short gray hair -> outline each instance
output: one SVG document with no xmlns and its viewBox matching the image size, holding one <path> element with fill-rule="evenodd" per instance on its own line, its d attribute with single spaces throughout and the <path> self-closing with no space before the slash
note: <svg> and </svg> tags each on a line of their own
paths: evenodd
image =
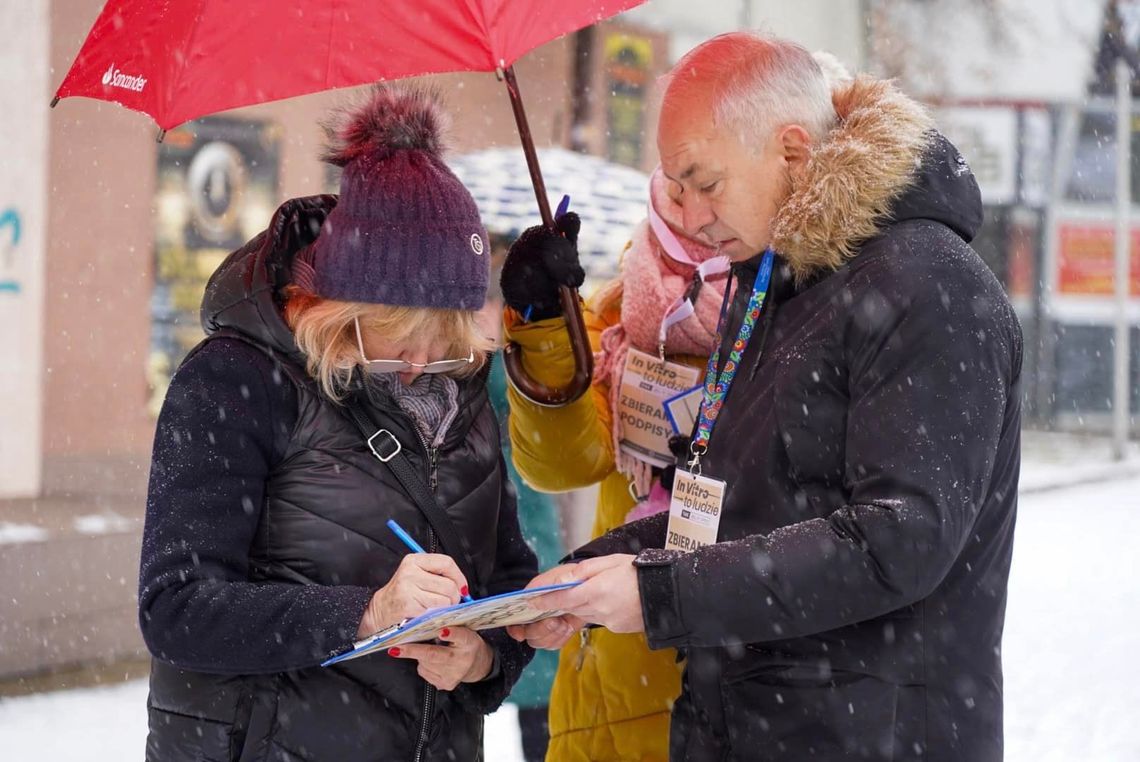
<svg viewBox="0 0 1140 762">
<path fill-rule="evenodd" d="M 815 143 L 820 142 L 835 125 L 837 120 L 828 79 L 811 53 L 796 43 L 751 32 L 734 32 L 717 36 L 701 44 L 682 57 L 666 77 L 663 108 L 676 101 L 682 104 L 695 89 L 707 92 L 710 87 L 714 96 L 713 122 L 716 127 L 735 130 L 744 145 L 758 148 L 776 128 L 791 124 L 801 125 Z"/>
</svg>

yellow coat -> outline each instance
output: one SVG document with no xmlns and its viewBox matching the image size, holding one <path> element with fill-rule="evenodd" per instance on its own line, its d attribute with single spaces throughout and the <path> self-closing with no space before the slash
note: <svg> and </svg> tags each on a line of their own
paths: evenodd
<svg viewBox="0 0 1140 762">
<path fill-rule="evenodd" d="M 615 634 L 603 629 L 590 629 L 563 647 L 551 695 L 550 714 L 551 739 L 547 759 L 552 762 L 667 761 L 670 711 L 680 691 L 681 666 L 674 649 L 650 651 L 642 634 Z M 562 408 L 545 408 L 529 402 L 512 387 L 507 391 L 511 411 L 509 429 L 514 463 L 521 477 L 537 490 L 555 493 L 600 484 L 592 537 L 596 537 L 622 524 L 634 503 L 627 478 L 615 469 L 607 383 L 598 383 L 582 398 Z M 521 346 L 523 366 L 534 379 L 549 385 L 564 385 L 572 375 L 573 363 L 567 330 L 561 317 L 525 324 L 509 308 L 505 313 L 505 337 Z M 620 296 L 583 311 L 592 346 L 597 351 L 602 330 L 620 321 Z M 702 367 L 705 359 L 686 357 L 673 359 Z"/>
</svg>

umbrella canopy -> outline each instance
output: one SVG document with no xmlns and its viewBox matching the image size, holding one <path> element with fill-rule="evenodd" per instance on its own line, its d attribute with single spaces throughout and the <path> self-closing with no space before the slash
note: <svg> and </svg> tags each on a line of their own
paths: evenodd
<svg viewBox="0 0 1140 762">
<path fill-rule="evenodd" d="M 150 115 L 163 130 L 218 111 L 326 90 L 431 73 L 506 69 L 525 53 L 546 42 L 641 4 L 645 0 L 404 0 L 243 0 L 239 3 L 217 0 L 108 0 L 57 92 L 57 97 L 84 96 L 115 102 Z"/>
<path fill-rule="evenodd" d="M 596 283 L 616 276 L 620 254 L 629 240 L 634 226 L 646 217 L 649 177 L 640 171 L 599 158 L 558 148 L 538 149 L 538 155 L 552 207 L 566 194 L 571 198 L 570 209 L 579 214 L 583 222 L 577 246 L 588 278 Z M 534 207 L 534 195 L 524 154 L 520 148 L 494 148 L 455 157 L 448 163 L 475 198 L 483 221 L 489 232 L 513 238 L 537 222 Z"/>
<path fill-rule="evenodd" d="M 269 0 L 108 0 L 57 92 L 53 105 L 62 97 L 83 96 L 116 102 L 149 115 L 165 130 L 209 113 L 325 90 L 425 74 L 460 71 L 499 71 L 507 86 L 543 222 L 554 226 L 512 64 L 523 54 L 545 42 L 638 5 L 646 0 Z M 593 358 L 575 289 L 561 287 L 560 295 L 575 362 L 575 374 L 565 388 L 548 387 L 527 375 L 515 346 L 506 347 L 505 360 L 509 377 L 519 391 L 538 404 L 565 405 L 589 389 Z"/>
</svg>

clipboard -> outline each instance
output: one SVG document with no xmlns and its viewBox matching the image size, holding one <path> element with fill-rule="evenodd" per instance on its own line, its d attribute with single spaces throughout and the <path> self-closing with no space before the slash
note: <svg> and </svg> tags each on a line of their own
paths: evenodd
<svg viewBox="0 0 1140 762">
<path fill-rule="evenodd" d="M 402 644 L 429 641 L 435 638 L 440 630 L 446 627 L 466 627 L 475 631 L 529 623 L 560 615 L 561 611 L 530 608 L 528 601 L 547 593 L 576 586 L 582 582 L 575 581 L 505 593 L 469 602 L 431 610 L 355 642 L 352 650 L 326 660 L 320 666 L 328 666 Z"/>
</svg>

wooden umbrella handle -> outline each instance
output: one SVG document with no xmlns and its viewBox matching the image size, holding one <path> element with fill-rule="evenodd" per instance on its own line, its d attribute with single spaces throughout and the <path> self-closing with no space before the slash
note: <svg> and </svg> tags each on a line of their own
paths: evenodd
<svg viewBox="0 0 1140 762">
<path fill-rule="evenodd" d="M 583 395 L 591 384 L 593 369 L 593 356 L 582 313 L 577 289 L 561 286 L 559 292 L 563 314 L 566 321 L 575 367 L 574 373 L 569 383 L 562 387 L 550 387 L 535 380 L 526 373 L 522 363 L 522 351 L 516 343 L 510 341 L 504 350 L 505 369 L 511 384 L 525 397 L 536 404 L 549 407 L 559 407 L 569 404 Z M 543 223 L 554 233 L 557 229 L 550 208 L 533 141 L 512 66 L 499 71 L 506 84 Z"/>
<path fill-rule="evenodd" d="M 580 307 L 577 289 L 562 286 L 559 292 L 575 364 L 575 371 L 568 385 L 561 387 L 550 387 L 535 380 L 528 375 L 522 365 L 522 349 L 512 341 L 504 349 L 505 368 L 512 385 L 529 400 L 541 406 L 560 407 L 570 403 L 582 396 L 590 386 L 593 369 L 593 356 Z"/>
</svg>

